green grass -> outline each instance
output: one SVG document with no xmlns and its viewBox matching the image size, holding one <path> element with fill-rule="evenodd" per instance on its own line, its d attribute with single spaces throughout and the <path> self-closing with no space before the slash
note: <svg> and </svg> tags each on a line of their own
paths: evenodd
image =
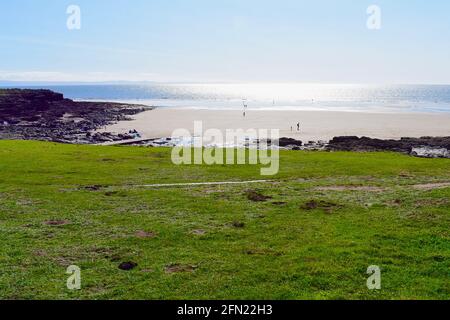
<svg viewBox="0 0 450 320">
<path fill-rule="evenodd" d="M 143 188 L 134 186 L 143 184 L 263 179 L 257 166 L 173 166 L 169 148 L 104 147 L 64 145 L 36 142 L 0 141 L 0 295 L 2 299 L 343 299 L 450 299 L 450 188 L 419 190 L 411 186 L 417 184 L 450 181 L 450 161 L 445 159 L 421 159 L 393 153 L 300 152 L 296 151 L 281 152 L 280 171 L 272 183 L 253 185 L 202 186 L 185 188 Z M 82 290 L 71 291 L 66 288 L 66 267 L 73 264 L 82 269 Z M 376 264 L 382 269 L 382 290 L 372 291 L 366 288 L 367 268 Z M 265 202 L 251 202 L 245 194 L 249 188 L 272 198 Z M 197 267 L 193 272 L 166 273 L 165 268 L 172 264 Z M 334 204 L 331 209 L 306 209 L 305 204 L 312 200 Z M 131 271 L 122 271 L 117 266 L 124 261 L 134 261 L 139 265 Z M 140 239 L 135 235 L 138 230 L 157 233 L 155 238 Z M 325 186 L 349 186 L 353 189 L 333 190 L 316 189 Z M 44 224 L 50 220 L 65 220 L 68 224 L 57 226 Z M 358 190 L 358 186 L 375 186 L 375 190 Z M 97 191 L 86 188 L 94 185 L 104 186 Z M 191 234 L 198 229 L 206 231 L 204 235 Z M 233 226 L 233 222 L 245 223 L 241 228 Z"/>
</svg>

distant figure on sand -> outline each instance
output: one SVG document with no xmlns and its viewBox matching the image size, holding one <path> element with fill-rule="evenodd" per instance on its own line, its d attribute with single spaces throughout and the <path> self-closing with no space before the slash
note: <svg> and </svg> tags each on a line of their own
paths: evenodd
<svg viewBox="0 0 450 320">
<path fill-rule="evenodd" d="M 297 123 L 297 131 L 300 131 L 300 123 Z"/>
</svg>

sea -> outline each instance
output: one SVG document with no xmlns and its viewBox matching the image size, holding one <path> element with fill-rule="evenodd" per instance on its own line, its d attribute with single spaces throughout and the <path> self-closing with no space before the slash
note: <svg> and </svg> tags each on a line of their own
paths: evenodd
<svg viewBox="0 0 450 320">
<path fill-rule="evenodd" d="M 450 85 L 372 85 L 350 84 L 318 84 L 296 83 L 210 83 L 206 84 L 192 83 L 144 83 L 140 84 L 85 84 L 69 85 L 65 84 L 25 85 L 6 86 L 32 89 L 43 88 L 63 93 L 65 97 L 75 100 L 94 101 L 114 101 L 141 104 L 163 108 L 182 108 L 228 110 L 243 109 L 329 111 L 367 112 L 388 113 L 420 112 L 431 113 L 450 113 Z"/>
</svg>

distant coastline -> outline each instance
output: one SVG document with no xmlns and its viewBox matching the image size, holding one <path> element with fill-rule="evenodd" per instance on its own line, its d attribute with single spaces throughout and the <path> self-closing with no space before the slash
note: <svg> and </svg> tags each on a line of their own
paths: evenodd
<svg viewBox="0 0 450 320">
<path fill-rule="evenodd" d="M 381 113 L 450 113 L 450 85 L 370 85 L 324 84 L 279 83 L 269 84 L 265 83 L 255 84 L 249 83 L 201 84 L 160 84 L 156 83 L 126 84 L 46 85 L 31 85 L 19 87 L 35 89 L 41 88 L 63 93 L 65 97 L 77 101 L 94 101 L 139 104 L 169 108 L 181 108 L 211 110 L 242 110 L 244 100 L 249 109 L 258 110 L 315 111 L 335 111 Z"/>
</svg>

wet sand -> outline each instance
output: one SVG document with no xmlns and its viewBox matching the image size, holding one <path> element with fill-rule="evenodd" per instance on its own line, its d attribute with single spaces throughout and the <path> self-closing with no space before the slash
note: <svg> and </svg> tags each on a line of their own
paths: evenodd
<svg viewBox="0 0 450 320">
<path fill-rule="evenodd" d="M 135 129 L 140 132 L 143 138 L 155 138 L 170 137 L 175 129 L 183 128 L 193 132 L 194 121 L 203 121 L 203 130 L 214 128 L 224 131 L 228 129 L 279 129 L 281 137 L 289 137 L 305 141 L 329 140 L 336 136 L 367 136 L 372 138 L 389 139 L 398 139 L 402 137 L 441 136 L 450 136 L 450 114 L 410 113 L 369 113 L 347 112 L 317 111 L 264 111 L 248 110 L 245 119 L 241 111 L 229 111 L 186 109 L 168 109 L 161 108 L 134 115 L 132 121 L 122 121 L 116 124 L 108 126 L 100 131 L 107 131 L 117 133 L 125 133 L 131 129 Z M 298 133 L 296 125 L 299 121 L 302 129 Z"/>
</svg>

